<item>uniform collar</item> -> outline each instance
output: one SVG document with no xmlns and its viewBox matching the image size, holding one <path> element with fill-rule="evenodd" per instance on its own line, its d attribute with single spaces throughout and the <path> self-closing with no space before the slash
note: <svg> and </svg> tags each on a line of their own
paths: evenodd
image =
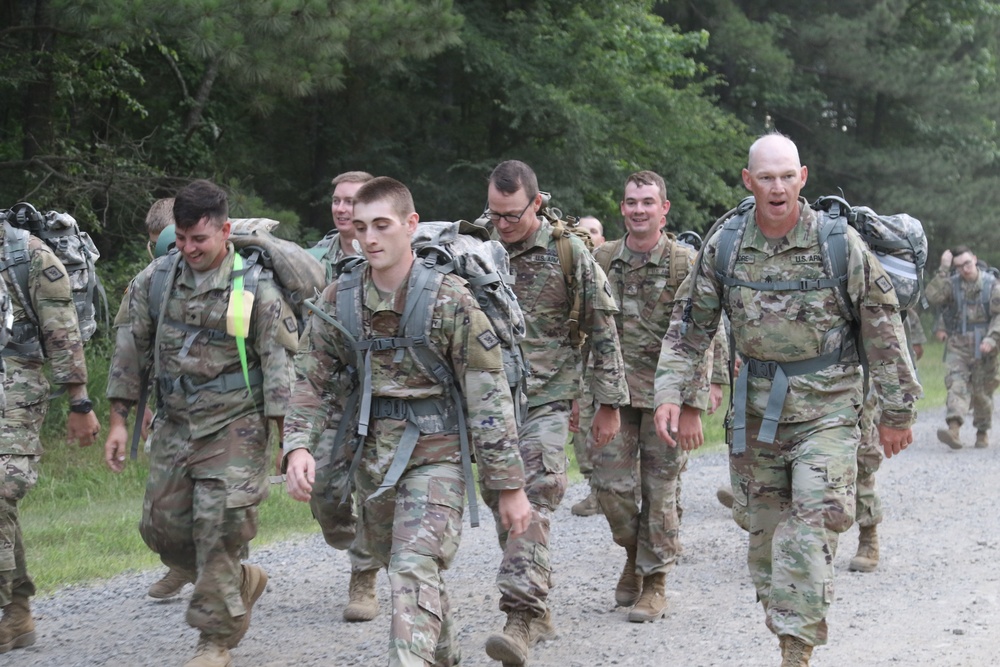
<svg viewBox="0 0 1000 667">
<path fill-rule="evenodd" d="M 769 240 L 762 232 L 756 223 L 755 218 L 756 205 L 746 214 L 751 216 L 746 232 L 743 247 L 750 248 L 769 254 L 773 254 L 793 248 L 807 249 L 816 246 L 818 217 L 805 198 L 800 197 L 798 201 L 800 206 L 800 216 L 795 226 L 781 239 L 777 241 Z"/>
</svg>

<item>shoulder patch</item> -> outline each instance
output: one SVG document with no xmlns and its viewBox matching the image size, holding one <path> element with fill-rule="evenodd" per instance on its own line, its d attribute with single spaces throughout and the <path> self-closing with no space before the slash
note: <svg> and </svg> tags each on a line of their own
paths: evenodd
<svg viewBox="0 0 1000 667">
<path fill-rule="evenodd" d="M 613 295 L 611 287 L 609 281 L 605 280 L 604 287 L 604 291 L 607 295 L 609 298 L 613 298 Z"/>
<path fill-rule="evenodd" d="M 500 344 L 500 338 L 491 330 L 486 330 L 476 338 L 485 350 L 490 350 Z"/>
<path fill-rule="evenodd" d="M 284 326 L 289 333 L 297 333 L 297 323 L 294 317 L 291 316 L 284 318 L 283 323 Z"/>
<path fill-rule="evenodd" d="M 875 285 L 885 294 L 887 294 L 893 290 L 893 286 L 890 280 L 885 276 L 881 276 L 875 281 Z"/>
<path fill-rule="evenodd" d="M 51 282 L 55 282 L 60 279 L 64 276 L 63 272 L 56 266 L 50 266 L 42 272 L 45 277 Z"/>
</svg>

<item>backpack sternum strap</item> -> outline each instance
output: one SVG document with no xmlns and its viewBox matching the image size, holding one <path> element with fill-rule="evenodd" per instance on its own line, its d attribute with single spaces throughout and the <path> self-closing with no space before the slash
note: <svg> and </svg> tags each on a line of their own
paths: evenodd
<svg viewBox="0 0 1000 667">
<path fill-rule="evenodd" d="M 772 380 L 772 384 L 758 437 L 761 442 L 773 443 L 789 385 L 788 378 L 820 371 L 840 361 L 842 355 L 840 350 L 809 359 L 793 362 L 781 362 L 756 359 L 742 355 L 743 364 L 735 384 L 733 408 L 733 454 L 742 454 L 746 448 L 746 411 L 748 380 L 750 376 Z"/>
</svg>

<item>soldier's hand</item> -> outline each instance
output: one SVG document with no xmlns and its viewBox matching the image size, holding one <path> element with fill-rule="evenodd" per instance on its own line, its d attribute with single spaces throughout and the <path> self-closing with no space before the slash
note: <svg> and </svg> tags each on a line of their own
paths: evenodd
<svg viewBox="0 0 1000 667">
<path fill-rule="evenodd" d="M 569 431 L 576 434 L 579 430 L 579 418 L 580 410 L 578 401 L 575 398 L 571 403 L 571 412 L 569 422 Z"/>
<path fill-rule="evenodd" d="M 147 406 L 143 406 L 142 420 L 141 425 L 141 438 L 144 442 L 148 438 L 150 427 L 153 421 L 154 413 Z"/>
<path fill-rule="evenodd" d="M 701 418 L 701 410 L 684 404 L 681 408 L 678 423 L 677 441 L 680 447 L 686 451 L 690 451 L 699 447 L 703 444 L 703 432 Z"/>
<path fill-rule="evenodd" d="M 884 452 L 886 458 L 890 458 L 906 449 L 908 445 L 912 443 L 912 431 L 910 428 L 902 429 L 898 429 L 878 424 L 878 430 L 879 436 Z"/>
<path fill-rule="evenodd" d="M 935 332 L 935 336 L 938 341 L 941 342 L 945 342 L 947 338 L 948 337 L 946 332 L 942 330 L 940 330 Z"/>
<path fill-rule="evenodd" d="M 81 447 L 85 447 L 94 444 L 101 428 L 100 424 L 94 412 L 91 411 L 85 414 L 71 412 L 68 417 L 67 422 L 67 439 L 70 444 L 76 442 Z"/>
<path fill-rule="evenodd" d="M 923 355 L 923 344 L 913 344 L 913 349 L 915 358 L 919 361 Z"/>
<path fill-rule="evenodd" d="M 979 350 L 983 354 L 990 354 L 996 349 L 996 345 L 992 338 L 984 338 L 980 344 Z"/>
<path fill-rule="evenodd" d="M 286 480 L 286 488 L 290 496 L 302 502 L 308 502 L 315 482 L 315 460 L 307 449 L 302 448 L 294 450 L 287 455 Z"/>
<path fill-rule="evenodd" d="M 952 265 L 953 257 L 951 250 L 946 250 L 941 254 L 940 266 L 940 270 L 945 271 L 949 271 Z"/>
<path fill-rule="evenodd" d="M 592 426 L 592 431 L 595 446 L 602 447 L 608 444 L 617 434 L 620 428 L 620 414 L 618 409 L 602 404 L 597 410 L 595 414 Z"/>
<path fill-rule="evenodd" d="M 526 532 L 532 519 L 532 509 L 523 488 L 515 490 L 504 490 L 499 493 L 499 510 L 502 526 L 509 531 L 509 536 L 515 538 Z"/>
<path fill-rule="evenodd" d="M 104 455 L 106 464 L 113 472 L 118 473 L 124 469 L 126 461 L 126 447 L 128 439 L 128 431 L 124 424 L 118 424 L 112 423 L 109 427 L 109 432 L 104 447 Z"/>
<path fill-rule="evenodd" d="M 721 384 L 710 384 L 708 415 L 713 414 L 721 405 L 723 397 L 723 389 Z"/>
<path fill-rule="evenodd" d="M 680 406 L 673 404 L 666 403 L 657 407 L 654 416 L 654 422 L 658 436 L 669 446 L 676 447 L 677 443 L 674 439 L 679 428 Z"/>
</svg>

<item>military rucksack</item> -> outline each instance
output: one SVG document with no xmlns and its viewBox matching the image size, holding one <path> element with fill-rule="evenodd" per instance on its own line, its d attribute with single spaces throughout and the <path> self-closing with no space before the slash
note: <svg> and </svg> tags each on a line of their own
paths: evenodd
<svg viewBox="0 0 1000 667">
<path fill-rule="evenodd" d="M 30 256 L 29 249 L 29 237 L 34 236 L 43 241 L 53 252 L 67 271 L 78 319 L 82 342 L 87 342 L 96 332 L 99 311 L 103 313 L 105 323 L 109 325 L 109 312 L 106 292 L 97 274 L 95 264 L 101 255 L 89 235 L 80 229 L 75 219 L 70 214 L 51 211 L 42 214 L 30 204 L 22 202 L 14 205 L 10 210 L 0 213 L 6 227 L 3 260 L 0 264 L 0 270 L 6 270 L 11 278 L 11 285 L 29 320 L 29 325 L 15 329 L 13 342 L 16 347 L 30 355 L 42 353 L 39 320 L 30 300 L 29 287 Z"/>
<path fill-rule="evenodd" d="M 479 523 L 471 464 L 471 452 L 465 420 L 465 404 L 449 362 L 428 344 L 433 324 L 432 315 L 438 292 L 445 275 L 451 273 L 463 278 L 492 325 L 503 353 L 505 371 L 515 405 L 515 415 L 520 425 L 527 411 L 527 363 L 520 348 L 525 332 L 524 318 L 510 284 L 509 258 L 501 243 L 490 239 L 486 227 L 464 221 L 456 222 L 420 222 L 411 242 L 416 256 L 409 278 L 406 301 L 397 336 L 365 339 L 362 333 L 363 277 L 367 262 L 358 256 L 346 267 L 337 282 L 337 311 L 335 320 L 310 301 L 309 305 L 317 316 L 339 329 L 351 342 L 356 358 L 350 370 L 358 376 L 355 389 L 347 398 L 343 417 L 337 431 L 334 453 L 348 436 L 348 424 L 356 425 L 355 455 L 350 470 L 351 477 L 360 462 L 363 441 L 372 417 L 391 417 L 408 421 L 388 472 L 374 496 L 395 486 L 411 456 L 420 432 L 416 418 L 439 415 L 445 428 L 457 427 L 460 439 L 461 457 L 465 473 L 471 526 Z M 438 399 L 414 400 L 372 399 L 370 354 L 374 350 L 395 349 L 398 362 L 407 349 L 427 375 L 434 377 L 446 388 L 452 404 L 443 409 Z"/>
<path fill-rule="evenodd" d="M 270 232 L 279 222 L 264 218 L 230 219 L 232 229 L 229 240 L 237 251 L 233 269 L 231 289 L 254 294 L 262 277 L 271 279 L 298 318 L 300 333 L 305 300 L 325 288 L 325 275 L 323 267 L 308 251 L 292 242 L 275 237 Z M 148 311 L 153 330 L 158 334 L 166 313 L 167 301 L 180 267 L 182 256 L 176 249 L 158 243 L 157 251 L 166 250 L 168 254 L 158 256 L 149 284 Z M 185 323 L 173 322 L 174 326 L 188 331 L 193 336 L 204 334 L 213 337 L 231 336 L 236 339 L 240 357 L 242 373 L 222 376 L 212 381 L 228 387 L 250 389 L 251 384 L 259 384 L 248 369 L 244 335 L 225 333 L 219 330 L 194 327 Z M 158 341 L 153 344 L 154 362 L 142 377 L 140 405 L 146 404 L 150 376 L 160 377 L 159 346 Z M 251 312 L 236 312 L 235 331 L 248 330 Z M 134 429 L 131 456 L 135 458 L 137 453 L 139 429 Z M 176 235 L 172 225 L 161 231 L 160 239 L 168 239 Z M 238 298 L 230 302 L 243 302 Z"/>
</svg>

